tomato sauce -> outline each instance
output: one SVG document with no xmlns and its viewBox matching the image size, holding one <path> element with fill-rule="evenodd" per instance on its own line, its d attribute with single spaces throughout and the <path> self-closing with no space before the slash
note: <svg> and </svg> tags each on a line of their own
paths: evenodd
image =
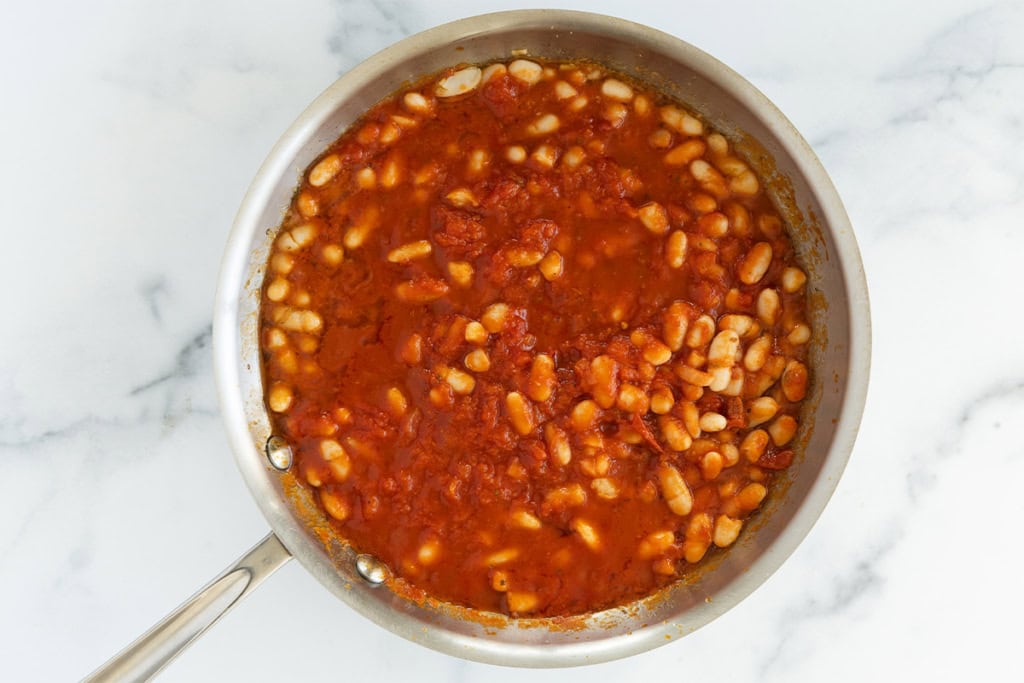
<svg viewBox="0 0 1024 683">
<path fill-rule="evenodd" d="M 300 477 L 314 489 L 341 538 L 386 562 L 397 579 L 451 603 L 518 616 L 575 615 L 627 603 L 682 577 L 718 547 L 728 547 L 771 488 L 773 472 L 791 465 L 791 446 L 807 384 L 805 281 L 782 223 L 753 173 L 720 136 L 676 103 L 592 64 L 514 63 L 482 70 L 452 69 L 376 105 L 311 166 L 279 230 L 264 286 L 261 334 L 267 399 L 274 431 L 292 443 Z"/>
</svg>

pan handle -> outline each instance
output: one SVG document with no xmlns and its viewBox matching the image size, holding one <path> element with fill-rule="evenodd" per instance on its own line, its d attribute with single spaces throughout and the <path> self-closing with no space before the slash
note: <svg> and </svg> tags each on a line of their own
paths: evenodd
<svg viewBox="0 0 1024 683">
<path fill-rule="evenodd" d="M 84 679 L 83 683 L 114 683 L 144 681 L 151 679 L 245 596 L 292 557 L 274 533 L 270 533 L 223 573 L 178 607 L 160 622 Z"/>
</svg>

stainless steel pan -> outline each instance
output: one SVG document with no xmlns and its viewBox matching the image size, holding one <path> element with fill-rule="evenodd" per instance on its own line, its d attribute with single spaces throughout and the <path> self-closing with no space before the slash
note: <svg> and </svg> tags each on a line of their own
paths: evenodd
<svg viewBox="0 0 1024 683">
<path fill-rule="evenodd" d="M 214 316 L 215 368 L 223 416 L 238 467 L 273 531 L 226 572 L 94 674 L 88 680 L 142 680 L 152 676 L 280 565 L 293 557 L 346 604 L 394 633 L 440 651 L 480 662 L 529 667 L 569 666 L 600 662 L 642 652 L 694 631 L 737 604 L 775 571 L 810 530 L 836 486 L 851 451 L 865 401 L 870 357 L 870 318 L 864 274 L 853 232 L 837 193 L 816 157 L 794 127 L 759 91 L 715 59 L 676 38 L 644 26 L 604 16 L 567 11 L 539 10 L 496 13 L 458 21 L 415 35 L 379 53 L 346 74 L 317 98 L 280 139 L 255 177 L 237 215 L 223 258 Z M 777 205 L 792 227 L 799 256 L 808 269 L 815 336 L 811 401 L 804 418 L 803 453 L 759 521 L 715 566 L 693 582 L 680 583 L 654 598 L 586 617 L 573 630 L 542 620 L 505 620 L 496 627 L 493 614 L 483 626 L 470 610 L 416 605 L 393 594 L 385 581 L 386 569 L 335 540 L 324 543 L 313 533 L 320 513 L 286 472 L 290 457 L 286 445 L 274 444 L 264 404 L 257 334 L 260 291 L 272 236 L 306 166 L 353 121 L 383 97 L 423 75 L 457 63 L 507 59 L 515 52 L 560 59 L 589 58 L 631 75 L 687 103 L 731 139 L 767 177 Z"/>
</svg>

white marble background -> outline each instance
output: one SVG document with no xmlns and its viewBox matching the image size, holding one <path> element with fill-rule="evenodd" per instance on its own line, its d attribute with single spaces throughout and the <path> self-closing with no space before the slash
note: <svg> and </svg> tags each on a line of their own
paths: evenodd
<svg viewBox="0 0 1024 683">
<path fill-rule="evenodd" d="M 1020 680 L 1024 495 L 1024 38 L 1024 4 L 1017 2 L 878 0 L 824 5 L 814 0 L 626 4 L 597 0 L 563 5 L 621 15 L 673 33 L 723 59 L 771 97 L 813 144 L 837 184 L 858 233 L 873 299 L 874 373 L 863 427 L 846 476 L 817 526 L 788 563 L 748 600 L 700 632 L 650 653 L 603 666 L 535 674 L 462 662 L 402 641 L 350 612 L 291 562 L 166 671 L 166 681 L 473 680 L 714 680 L 719 681 Z M 307 0 L 264 4 L 224 0 L 152 2 L 4 2 L 0 7 L 0 245 L 0 680 L 22 681 L 76 680 L 128 642 L 262 536 L 267 528 L 235 470 L 217 411 L 210 356 L 211 307 L 218 261 L 234 212 L 256 167 L 291 120 L 340 73 L 400 37 L 446 21 L 519 3 Z"/>
</svg>

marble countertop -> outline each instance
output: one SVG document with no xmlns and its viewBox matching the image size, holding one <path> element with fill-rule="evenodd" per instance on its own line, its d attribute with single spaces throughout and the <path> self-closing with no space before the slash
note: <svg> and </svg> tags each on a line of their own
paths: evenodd
<svg viewBox="0 0 1024 683">
<path fill-rule="evenodd" d="M 624 16 L 674 34 L 717 56 L 768 94 L 807 137 L 834 179 L 856 228 L 872 293 L 874 342 L 872 385 L 861 432 L 846 475 L 818 524 L 788 562 L 745 602 L 700 631 L 650 653 L 598 667 L 531 673 L 463 662 L 403 641 L 344 608 L 296 563 L 288 564 L 164 672 L 166 681 L 475 680 L 637 680 L 818 681 L 1007 679 L 1017 676 L 1024 551 L 1013 529 L 1024 514 L 1024 318 L 1020 315 L 1024 258 L 1024 3 L 888 0 L 826 6 L 812 0 L 625 4 L 596 0 L 562 5 Z M 228 0 L 135 3 L 7 3 L 0 11 L 0 194 L 5 211 L 0 289 L 6 302 L 0 338 L 0 631 L 4 681 L 77 680 L 130 641 L 265 534 L 267 526 L 238 476 L 218 413 L 210 353 L 211 308 L 219 259 L 234 212 L 259 163 L 294 117 L 340 73 L 401 37 L 452 19 L 519 3 L 315 0 L 260 5 Z"/>
</svg>

